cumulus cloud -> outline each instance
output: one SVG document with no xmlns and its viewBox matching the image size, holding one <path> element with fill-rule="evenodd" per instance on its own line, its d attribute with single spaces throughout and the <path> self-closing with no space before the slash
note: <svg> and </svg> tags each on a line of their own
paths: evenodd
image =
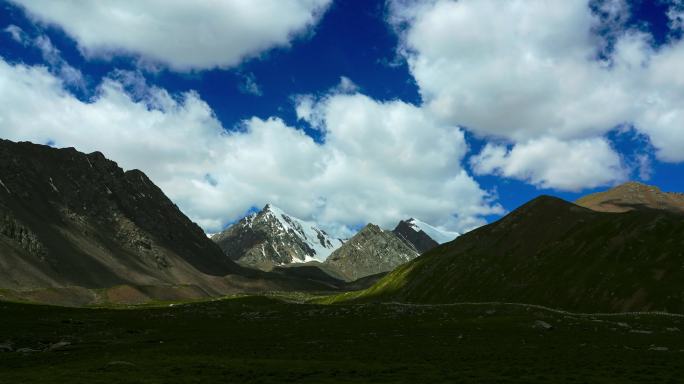
<svg viewBox="0 0 684 384">
<path fill-rule="evenodd" d="M 600 143 L 603 135 L 620 125 L 630 124 L 650 138 L 659 161 L 684 162 L 684 83 L 681 69 L 684 64 L 684 42 L 674 39 L 658 49 L 652 48 L 651 36 L 643 32 L 623 29 L 629 6 L 622 0 L 603 1 L 593 12 L 588 1 L 542 0 L 516 0 L 503 2 L 495 0 L 435 0 L 427 2 L 396 0 L 391 2 L 389 20 L 397 29 L 401 39 L 400 51 L 407 60 L 421 92 L 427 110 L 449 123 L 461 125 L 481 137 L 503 140 L 517 146 L 504 158 L 513 159 L 523 149 L 530 150 L 532 144 L 552 139 L 568 148 L 578 147 L 578 143 Z M 577 163 L 557 163 L 560 168 L 541 171 L 530 163 L 528 169 L 505 172 L 508 167 L 494 167 L 502 174 L 517 175 L 536 184 L 575 189 L 578 184 L 554 182 L 566 169 L 589 165 L 576 159 Z M 594 181 L 584 177 L 586 188 L 611 179 L 598 172 Z M 672 24 L 677 22 L 677 13 L 671 11 Z M 544 175 L 545 180 L 538 180 L 532 175 Z"/>
<path fill-rule="evenodd" d="M 398 217 L 416 216 L 450 228 L 468 229 L 484 223 L 478 216 L 501 212 L 499 207 L 488 204 L 486 195 L 460 165 L 467 151 L 463 132 L 456 126 L 440 123 L 419 107 L 399 101 L 379 102 L 359 93 L 334 93 L 312 103 L 309 122 L 323 131 L 325 136 L 324 148 L 330 157 L 325 172 L 321 174 L 321 182 L 327 192 L 323 194 L 334 209 L 324 213 L 324 218 L 349 222 L 355 217 L 362 217 L 368 211 L 376 212 L 374 222 L 387 226 L 393 224 Z"/>
<path fill-rule="evenodd" d="M 84 103 L 65 91 L 63 81 L 45 68 L 10 64 L 0 59 L 0 137 L 74 147 L 82 151 L 101 151 L 127 169 L 138 168 L 144 171 L 192 218 L 209 231 L 217 231 L 227 222 L 240 218 L 249 208 L 271 202 L 299 216 L 323 221 L 339 233 L 345 233 L 345 228 L 371 222 L 390 228 L 400 219 L 412 216 L 455 230 L 465 230 L 484 223 L 481 216 L 502 211 L 459 165 L 467 150 L 462 131 L 455 126 L 439 123 L 419 108 L 399 101 L 380 103 L 358 93 L 331 93 L 320 99 L 312 98 L 310 108 L 324 123 L 325 141 L 319 144 L 303 132 L 277 118 L 245 120 L 238 129 L 226 131 L 207 104 L 194 92 L 171 96 L 166 90 L 147 85 L 140 73 L 116 71 L 103 81 L 92 101 Z"/>
<path fill-rule="evenodd" d="M 470 159 L 471 165 L 476 174 L 493 174 L 525 181 L 542 188 L 554 188 L 573 191 L 579 191 L 585 188 L 591 188 L 625 181 L 628 176 L 628 169 L 606 140 L 601 138 L 596 138 L 579 140 L 563 141 L 553 138 L 541 138 L 515 145 L 510 149 L 501 145 L 489 144 L 477 155 Z"/>
<path fill-rule="evenodd" d="M 142 60 L 161 63 L 177 70 L 200 69 L 235 66 L 245 58 L 255 56 L 273 47 L 288 45 L 292 38 L 313 26 L 330 4 L 331 0 L 288 0 L 230 1 L 198 0 L 193 1 L 143 0 L 124 0 L 112 2 L 88 1 L 83 2 L 42 0 L 10 0 L 26 9 L 32 17 L 43 22 L 58 25 L 76 40 L 82 52 L 89 57 L 108 58 L 115 54 L 125 53 L 139 56 Z"/>
</svg>

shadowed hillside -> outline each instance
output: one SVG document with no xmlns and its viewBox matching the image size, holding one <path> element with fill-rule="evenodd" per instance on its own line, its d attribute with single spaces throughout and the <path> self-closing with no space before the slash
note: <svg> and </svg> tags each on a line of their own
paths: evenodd
<svg viewBox="0 0 684 384">
<path fill-rule="evenodd" d="M 490 301 L 521 302 L 578 311 L 657 311 L 684 312 L 684 216 L 669 212 L 642 208 L 624 213 L 604 213 L 592 211 L 553 197 L 543 196 L 528 203 L 496 222 L 468 233 L 431 251 L 411 262 L 398 268 L 368 290 L 335 298 L 334 300 L 380 300 L 425 303 L 474 302 Z"/>
<path fill-rule="evenodd" d="M 144 284 L 185 283 L 194 282 L 198 273 L 217 276 L 238 272 L 240 268 L 223 256 L 219 248 L 206 238 L 202 230 L 185 216 L 142 172 L 135 170 L 124 172 L 115 162 L 108 160 L 100 153 L 83 154 L 72 148 L 58 149 L 27 143 L 14 143 L 3 140 L 0 144 L 0 246 L 2 250 L 0 284 L 4 288 L 21 288 L 74 285 L 96 288 L 128 283 Z"/>
</svg>

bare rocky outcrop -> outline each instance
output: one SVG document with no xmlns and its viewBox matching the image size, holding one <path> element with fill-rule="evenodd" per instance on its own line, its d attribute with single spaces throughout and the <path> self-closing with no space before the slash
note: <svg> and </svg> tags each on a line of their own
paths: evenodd
<svg viewBox="0 0 684 384">
<path fill-rule="evenodd" d="M 0 234 L 14 241 L 23 249 L 30 254 L 44 261 L 48 253 L 47 249 L 40 241 L 36 235 L 31 230 L 20 223 L 8 212 L 5 212 L 0 218 Z"/>
<path fill-rule="evenodd" d="M 417 257 L 419 253 L 411 244 L 403 240 L 391 231 L 386 231 L 373 224 L 368 224 L 341 247 L 331 254 L 324 263 L 333 267 L 348 280 L 354 280 L 368 276 L 390 271 L 399 266 Z"/>
</svg>

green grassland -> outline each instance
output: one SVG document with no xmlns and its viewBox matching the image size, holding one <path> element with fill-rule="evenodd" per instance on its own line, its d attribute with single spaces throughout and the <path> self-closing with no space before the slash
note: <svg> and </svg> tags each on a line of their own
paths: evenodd
<svg viewBox="0 0 684 384">
<path fill-rule="evenodd" d="M 592 316 L 567 314 L 528 306 L 496 304 L 418 305 L 392 304 L 359 304 L 323 305 L 302 303 L 309 295 L 291 295 L 283 297 L 238 297 L 202 303 L 169 304 L 165 303 L 131 308 L 70 308 L 0 302 L 0 383 L 316 383 L 552 382 L 557 383 L 603 382 L 681 382 L 684 375 L 684 318 L 679 316 L 637 315 Z"/>
</svg>

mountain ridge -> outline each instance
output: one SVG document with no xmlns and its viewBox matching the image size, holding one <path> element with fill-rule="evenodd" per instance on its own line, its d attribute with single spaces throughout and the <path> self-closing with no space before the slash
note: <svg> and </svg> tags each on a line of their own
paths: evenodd
<svg viewBox="0 0 684 384">
<path fill-rule="evenodd" d="M 222 232 L 211 236 L 212 240 L 217 243 L 228 257 L 244 266 L 268 271 L 274 268 L 302 265 L 311 265 L 322 269 L 327 273 L 336 278 L 342 277 L 346 280 L 377 273 L 388 272 L 390 264 L 385 264 L 384 268 L 370 268 L 366 265 L 362 276 L 351 271 L 350 266 L 346 266 L 346 272 L 337 271 L 337 263 L 327 262 L 329 256 L 344 246 L 345 242 L 349 240 L 336 239 L 328 235 L 317 223 L 300 219 L 287 213 L 271 203 L 267 203 L 262 210 L 246 216 Z M 425 232 L 433 233 L 443 241 L 459 234 L 443 231 L 413 218 L 408 220 L 402 220 L 393 231 L 373 231 L 374 235 L 385 237 L 384 232 L 392 233 L 407 246 L 416 249 L 419 254 L 439 244 Z M 396 244 L 392 249 L 401 249 L 406 254 L 406 249 Z M 382 242 L 392 241 L 387 239 L 378 239 Z M 367 256 L 365 262 L 371 262 Z"/>
<path fill-rule="evenodd" d="M 633 181 L 624 183 L 608 190 L 587 195 L 576 200 L 576 204 L 583 206 L 596 211 L 620 213 L 640 208 L 647 208 L 672 211 L 673 212 L 684 213 L 684 193 L 664 192 L 657 187 Z"/>
<path fill-rule="evenodd" d="M 667 211 L 641 208 L 622 213 L 597 212 L 551 196 L 539 196 L 499 220 L 469 232 L 450 242 L 439 246 L 412 261 L 397 268 L 370 288 L 360 292 L 340 295 L 331 301 L 400 301 L 416 303 L 492 302 L 518 302 L 582 312 L 661 311 L 684 313 L 684 222 L 679 214 Z"/>
</svg>

